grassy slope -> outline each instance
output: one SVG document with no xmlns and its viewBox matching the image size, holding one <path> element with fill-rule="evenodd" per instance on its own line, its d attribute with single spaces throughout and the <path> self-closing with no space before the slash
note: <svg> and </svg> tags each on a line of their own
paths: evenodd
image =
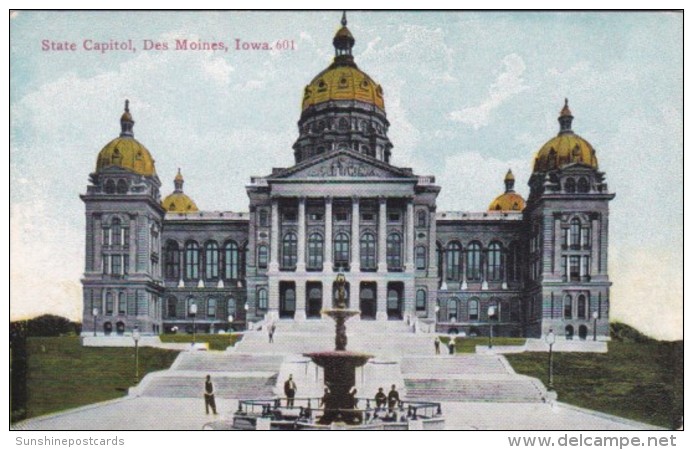
<svg viewBox="0 0 693 450">
<path fill-rule="evenodd" d="M 635 342 L 610 342 L 608 354 L 576 353 L 554 353 L 554 385 L 560 401 L 672 429 L 683 412 L 683 346 L 682 342 L 662 342 L 654 341 L 637 343 Z M 548 353 L 507 354 L 508 360 L 517 372 L 539 378 L 547 385 Z"/>
<path fill-rule="evenodd" d="M 455 343 L 456 353 L 474 353 L 476 350 L 476 346 L 487 346 L 489 342 L 488 337 L 457 337 Z M 492 342 L 494 346 L 521 346 L 525 344 L 526 338 L 495 337 Z M 449 336 L 441 336 L 441 353 L 447 353 L 447 345 L 449 341 Z"/>
<path fill-rule="evenodd" d="M 59 337 L 41 338 L 28 338 L 27 346 L 28 360 L 28 384 L 27 418 L 107 400 L 126 395 L 128 387 L 134 385 L 134 348 L 100 348 L 82 347 L 78 337 Z M 140 378 L 149 372 L 169 368 L 179 352 L 174 351 L 140 347 Z"/>
</svg>

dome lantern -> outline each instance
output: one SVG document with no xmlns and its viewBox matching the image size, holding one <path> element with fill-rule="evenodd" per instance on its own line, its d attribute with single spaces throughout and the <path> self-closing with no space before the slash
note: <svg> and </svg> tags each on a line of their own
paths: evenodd
<svg viewBox="0 0 693 450">
<path fill-rule="evenodd" d="M 514 190 L 515 177 L 510 169 L 509 169 L 504 179 L 505 187 L 505 192 L 494 199 L 490 204 L 488 210 L 494 212 L 522 211 L 525 207 L 525 201 L 521 195 L 517 194 Z"/>
<path fill-rule="evenodd" d="M 178 213 L 190 213 L 199 211 L 197 206 L 193 200 L 183 192 L 183 186 L 184 180 L 179 167 L 177 174 L 174 179 L 174 191 L 161 202 L 162 206 L 167 212 Z"/>
<path fill-rule="evenodd" d="M 183 191 L 183 187 L 184 181 L 183 177 L 181 173 L 181 169 L 179 167 L 178 170 L 176 177 L 174 179 L 174 192 L 177 193 L 182 193 Z"/>
<path fill-rule="evenodd" d="M 133 128 L 134 124 L 134 120 L 133 120 L 129 110 L 129 100 L 126 99 L 125 102 L 124 112 L 120 119 L 121 125 L 121 130 L 120 137 L 130 137 L 130 138 L 134 137 Z"/>
<path fill-rule="evenodd" d="M 572 128 L 573 115 L 569 108 L 568 104 L 568 100 L 566 97 L 564 106 L 561 111 L 558 120 L 560 125 L 560 129 L 559 134 L 573 133 Z"/>
<path fill-rule="evenodd" d="M 509 169 L 505 177 L 504 181 L 506 189 L 506 193 L 513 192 L 514 192 L 515 177 L 514 176 L 511 170 L 512 169 Z"/>
<path fill-rule="evenodd" d="M 352 49 L 355 43 L 355 39 L 347 27 L 346 11 L 344 11 L 341 21 L 342 27 L 338 30 L 333 39 L 333 44 L 335 48 L 335 63 L 343 65 L 354 65 L 353 60 Z"/>
</svg>

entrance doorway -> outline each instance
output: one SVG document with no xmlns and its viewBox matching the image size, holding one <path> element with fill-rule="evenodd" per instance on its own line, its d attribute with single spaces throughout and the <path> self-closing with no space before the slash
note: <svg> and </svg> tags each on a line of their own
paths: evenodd
<svg viewBox="0 0 693 450">
<path fill-rule="evenodd" d="M 387 310 L 388 320 L 402 320 L 402 307 L 403 291 L 404 287 L 402 282 L 395 282 L 393 283 L 388 283 L 387 296 Z"/>
<path fill-rule="evenodd" d="M 322 283 L 316 282 L 309 282 L 306 284 L 307 298 L 307 318 L 321 318 L 322 302 Z"/>
<path fill-rule="evenodd" d="M 586 326 L 584 325 L 580 325 L 578 331 L 580 341 L 581 340 L 586 340 L 588 331 Z"/>
<path fill-rule="evenodd" d="M 280 282 L 280 307 L 279 314 L 280 318 L 294 318 L 296 307 L 296 297 L 295 282 Z"/>
<path fill-rule="evenodd" d="M 360 300 L 359 304 L 361 313 L 361 318 L 367 320 L 374 320 L 376 317 L 377 306 L 376 301 L 376 293 L 377 285 L 373 282 L 362 282 L 360 290 Z"/>
</svg>

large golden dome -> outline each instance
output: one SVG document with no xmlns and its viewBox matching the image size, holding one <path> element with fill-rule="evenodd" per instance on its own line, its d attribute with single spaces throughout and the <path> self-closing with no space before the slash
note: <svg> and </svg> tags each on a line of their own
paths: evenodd
<svg viewBox="0 0 693 450">
<path fill-rule="evenodd" d="M 332 100 L 355 100 L 374 105 L 384 110 L 383 88 L 355 65 L 351 51 L 355 41 L 347 26 L 345 14 L 342 18 L 342 26 L 335 35 L 333 42 L 336 52 L 334 62 L 326 69 L 319 74 L 305 87 L 302 108 L 304 110 L 311 106 Z"/>
<path fill-rule="evenodd" d="M 125 111 L 121 117 L 121 132 L 120 137 L 112 140 L 100 151 L 97 160 L 96 173 L 108 167 L 119 167 L 144 176 L 155 176 L 156 172 L 153 158 L 148 150 L 138 141 L 134 137 L 132 130 L 134 123 L 129 111 L 129 102 L 126 101 Z"/>
<path fill-rule="evenodd" d="M 525 207 L 525 201 L 522 196 L 518 194 L 513 190 L 514 186 L 515 178 L 511 170 L 508 170 L 504 180 L 506 188 L 505 192 L 494 199 L 489 206 L 489 211 L 522 211 Z"/>
<path fill-rule="evenodd" d="M 162 207 L 168 212 L 186 213 L 197 212 L 198 208 L 193 200 L 183 192 L 183 185 L 184 181 L 179 168 L 178 172 L 174 180 L 174 192 L 167 196 L 162 202 Z"/>
<path fill-rule="evenodd" d="M 572 163 L 579 163 L 587 165 L 598 170 L 598 163 L 595 150 L 590 143 L 572 131 L 571 126 L 573 117 L 568 105 L 567 99 L 558 119 L 561 127 L 558 135 L 544 144 L 535 157 L 534 172 L 544 172 L 557 169 Z"/>
</svg>

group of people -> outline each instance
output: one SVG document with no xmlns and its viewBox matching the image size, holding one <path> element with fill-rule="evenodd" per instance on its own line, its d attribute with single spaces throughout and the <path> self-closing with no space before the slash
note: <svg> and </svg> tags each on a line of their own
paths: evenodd
<svg viewBox="0 0 693 450">
<path fill-rule="evenodd" d="M 455 354 L 455 340 L 457 340 L 453 337 L 451 337 L 446 345 L 448 349 L 449 354 Z M 434 344 L 435 352 L 436 355 L 440 354 L 441 341 L 437 335 L 434 340 Z"/>
</svg>

